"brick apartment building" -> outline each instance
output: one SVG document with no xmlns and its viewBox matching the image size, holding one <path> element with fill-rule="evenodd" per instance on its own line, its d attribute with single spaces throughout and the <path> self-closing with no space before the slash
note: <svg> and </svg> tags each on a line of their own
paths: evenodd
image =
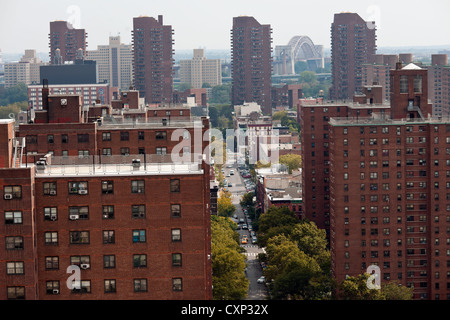
<svg viewBox="0 0 450 320">
<path fill-rule="evenodd" d="M 334 19 L 331 28 L 331 54 L 332 84 L 329 94 L 330 99 L 336 100 L 347 99 L 351 99 L 355 93 L 361 93 L 362 89 L 362 65 L 369 62 L 370 63 L 371 56 L 376 53 L 376 29 L 374 21 L 365 22 L 357 13 L 343 12 L 334 15 Z"/>
<path fill-rule="evenodd" d="M 132 33 L 134 86 L 141 94 L 145 99 L 146 103 L 152 104 L 157 103 L 168 103 L 172 102 L 173 86 L 173 39 L 172 41 L 173 30 L 170 25 L 163 25 L 163 16 L 159 15 L 157 20 L 152 17 L 142 16 L 133 18 L 133 29 Z"/>
<path fill-rule="evenodd" d="M 0 264 L 0 299 L 78 300 L 89 299 L 212 299 L 210 231 L 210 167 L 194 152 L 195 129 L 200 129 L 202 135 L 210 127 L 207 117 L 197 120 L 187 117 L 169 122 L 159 118 L 134 121 L 104 116 L 103 121 L 87 122 L 88 114 L 82 108 L 81 97 L 76 95 L 47 95 L 44 88 L 43 110 L 35 112 L 35 123 L 23 124 L 16 128 L 13 120 L 0 121 L 0 163 L 0 205 L 3 217 L 0 227 L 0 255 L 4 263 Z M 66 282 L 72 274 L 67 268 L 74 265 L 80 267 L 81 277 L 80 288 L 69 289 Z M 187 139 L 186 149 L 182 147 L 178 151 L 191 157 L 182 163 L 174 163 L 169 156 L 182 139 Z M 171 140 L 174 129 L 186 129 L 186 134 L 176 141 Z M 209 142 L 201 143 L 201 153 Z"/>
<path fill-rule="evenodd" d="M 271 96 L 271 74 L 272 68 L 271 45 L 272 39 L 271 35 L 272 31 L 270 25 L 261 25 L 254 17 L 246 16 L 233 17 L 233 26 L 231 31 L 232 61 L 232 105 L 241 105 L 247 102 L 256 102 L 261 106 L 264 114 L 268 115 L 272 115 Z"/>
<path fill-rule="evenodd" d="M 402 285 L 414 288 L 414 299 L 446 300 L 450 299 L 450 161 L 450 124 L 448 120 L 432 117 L 432 106 L 428 102 L 427 71 L 412 64 L 402 67 L 401 62 L 391 73 L 391 110 L 384 115 L 357 117 L 353 114 L 329 119 L 329 176 L 330 242 L 332 274 L 339 282 L 347 276 L 354 276 L 365 272 L 370 265 L 377 265 L 380 269 L 381 281 L 397 280 Z"/>
<path fill-rule="evenodd" d="M 85 29 L 76 29 L 67 21 L 58 20 L 50 22 L 49 44 L 50 52 L 50 64 L 63 64 L 66 62 L 75 60 L 78 50 L 82 48 L 82 54 L 85 58 L 87 46 L 87 34 Z"/>
<path fill-rule="evenodd" d="M 298 109 L 302 131 L 301 137 L 303 190 L 303 203 L 304 213 L 307 218 L 314 222 L 321 228 L 325 229 L 329 236 L 330 202 L 330 179 L 329 177 L 331 165 L 330 160 L 330 135 L 329 131 L 330 127 L 329 122 L 331 118 L 336 117 L 359 117 L 364 118 L 369 117 L 373 114 L 388 114 L 390 109 L 390 105 L 385 103 L 382 97 L 382 91 L 380 86 L 368 86 L 364 88 L 364 93 L 354 97 L 354 102 L 339 102 L 323 101 L 321 98 L 313 101 L 300 99 Z"/>
</svg>

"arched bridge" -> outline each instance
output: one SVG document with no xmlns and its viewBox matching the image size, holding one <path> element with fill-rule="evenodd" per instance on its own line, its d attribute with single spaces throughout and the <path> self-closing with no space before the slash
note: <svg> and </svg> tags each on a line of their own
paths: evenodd
<svg viewBox="0 0 450 320">
<path fill-rule="evenodd" d="M 291 38 L 287 45 L 279 46 L 275 46 L 274 73 L 277 74 L 294 74 L 294 66 L 296 61 L 301 60 L 323 60 L 322 50 L 322 46 L 316 46 L 308 36 L 301 35 L 299 36 L 295 36 Z"/>
</svg>

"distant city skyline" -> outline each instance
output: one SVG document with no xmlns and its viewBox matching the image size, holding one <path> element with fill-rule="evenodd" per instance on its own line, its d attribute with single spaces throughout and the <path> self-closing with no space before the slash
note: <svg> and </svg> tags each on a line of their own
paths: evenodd
<svg viewBox="0 0 450 320">
<path fill-rule="evenodd" d="M 315 44 L 321 44 L 326 48 L 330 48 L 330 27 L 335 13 L 346 12 L 356 12 L 366 21 L 375 21 L 377 28 L 377 47 L 402 46 L 431 46 L 450 45 L 450 20 L 448 16 L 450 5 L 449 0 L 430 0 L 425 3 L 416 0 L 410 1 L 358 1 L 350 0 L 336 1 L 304 2 L 283 0 L 275 2 L 264 0 L 249 0 L 241 1 L 231 0 L 224 2 L 201 0 L 154 0 L 150 1 L 136 0 L 126 3 L 115 0 L 110 1 L 98 0 L 94 1 L 74 0 L 49 1 L 39 2 L 28 0 L 2 1 L 0 16 L 0 48 L 3 53 L 20 53 L 27 49 L 34 49 L 38 52 L 49 52 L 48 43 L 49 25 L 51 21 L 62 20 L 72 22 L 76 28 L 84 28 L 88 34 L 88 50 L 96 50 L 98 45 L 108 44 L 109 36 L 120 35 L 122 43 L 130 44 L 134 17 L 163 15 L 165 24 L 173 26 L 174 50 L 188 50 L 196 48 L 217 49 L 230 49 L 231 40 L 230 35 L 233 17 L 244 15 L 255 17 L 261 24 L 270 24 L 273 30 L 273 46 L 287 44 L 292 37 L 298 35 L 308 35 Z"/>
</svg>

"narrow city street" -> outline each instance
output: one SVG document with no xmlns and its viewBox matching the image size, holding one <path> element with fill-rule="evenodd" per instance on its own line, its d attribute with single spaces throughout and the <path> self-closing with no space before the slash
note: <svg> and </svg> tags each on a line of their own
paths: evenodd
<svg viewBox="0 0 450 320">
<path fill-rule="evenodd" d="M 251 232 L 247 229 L 243 229 L 244 223 L 247 227 L 251 226 L 240 204 L 241 197 L 246 191 L 244 180 L 241 176 L 236 164 L 231 167 L 225 166 L 225 178 L 232 186 L 227 188 L 233 194 L 232 201 L 236 208 L 235 213 L 239 227 L 238 232 L 240 236 L 240 240 L 246 235 L 248 239 L 248 243 L 240 245 L 247 251 L 245 253 L 247 266 L 246 275 L 250 282 L 247 300 L 264 300 L 267 296 L 267 289 L 265 283 L 258 283 L 258 279 L 263 275 L 261 267 L 258 260 L 258 254 L 264 252 L 263 248 L 260 248 L 257 243 L 252 243 L 252 239 Z M 230 170 L 234 170 L 234 173 L 229 176 Z"/>
</svg>

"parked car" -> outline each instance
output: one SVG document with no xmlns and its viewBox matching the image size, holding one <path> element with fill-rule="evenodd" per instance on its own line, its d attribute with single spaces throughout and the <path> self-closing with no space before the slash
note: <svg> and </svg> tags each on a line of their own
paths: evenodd
<svg viewBox="0 0 450 320">
<path fill-rule="evenodd" d="M 247 224 L 243 224 L 242 227 L 243 230 L 247 230 L 248 228 Z"/>
<path fill-rule="evenodd" d="M 257 243 L 257 239 L 256 236 L 253 236 L 252 239 L 252 244 L 256 244 Z"/>
<path fill-rule="evenodd" d="M 264 284 L 265 282 L 265 276 L 260 276 L 262 277 L 258 278 L 257 283 L 259 283 Z"/>
<path fill-rule="evenodd" d="M 228 187 L 232 187 L 232 183 L 228 183 Z"/>
</svg>

